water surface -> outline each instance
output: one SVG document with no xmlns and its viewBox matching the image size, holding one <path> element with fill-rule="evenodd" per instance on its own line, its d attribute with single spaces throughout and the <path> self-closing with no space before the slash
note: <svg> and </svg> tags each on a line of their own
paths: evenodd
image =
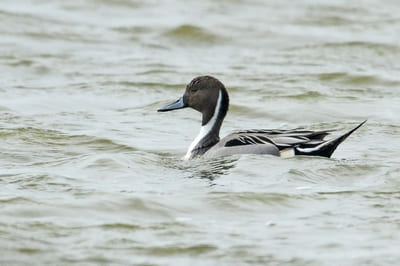
<svg viewBox="0 0 400 266">
<path fill-rule="evenodd" d="M 172 1 L 87 0 L 83 1 L 4 0 L 0 9 L 0 146 L 0 265 L 71 265 L 310 265 L 395 265 L 399 260 L 398 245 L 400 241 L 400 161 L 399 157 L 400 111 L 400 4 L 396 1 L 367 0 L 355 3 L 302 0 L 288 3 L 280 1 Z M 230 94 L 231 106 L 221 133 L 222 137 L 235 129 L 258 128 L 296 128 L 347 130 L 366 118 L 368 122 L 340 146 L 331 159 L 302 157 L 283 159 L 270 156 L 236 156 L 207 161 L 201 160 L 186 162 L 180 159 L 199 130 L 200 115 L 189 109 L 160 114 L 156 109 L 178 98 L 192 77 L 205 74 L 216 76 L 226 85 Z"/>
</svg>

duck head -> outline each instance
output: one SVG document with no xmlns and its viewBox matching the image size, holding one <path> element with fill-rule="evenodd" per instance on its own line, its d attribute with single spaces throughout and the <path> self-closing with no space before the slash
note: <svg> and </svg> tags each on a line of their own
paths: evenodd
<svg viewBox="0 0 400 266">
<path fill-rule="evenodd" d="M 209 76 L 200 76 L 193 79 L 187 86 L 183 96 L 176 101 L 162 108 L 158 109 L 158 112 L 163 112 L 190 107 L 202 113 L 202 126 L 204 126 L 215 116 L 215 122 L 219 122 L 219 127 L 224 118 L 228 109 L 229 99 L 225 86 L 216 78 Z"/>
</svg>

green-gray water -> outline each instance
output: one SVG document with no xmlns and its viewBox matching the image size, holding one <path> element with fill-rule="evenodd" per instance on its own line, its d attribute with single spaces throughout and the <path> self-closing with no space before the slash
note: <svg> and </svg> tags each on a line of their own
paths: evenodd
<svg viewBox="0 0 400 266">
<path fill-rule="evenodd" d="M 250 1 L 172 1 L 86 0 L 82 1 L 2 0 L 0 13 L 0 265 L 222 265 L 394 265 L 399 262 L 400 224 L 400 3 L 396 1 Z M 231 106 L 221 132 L 222 137 L 235 129 L 272 128 L 349 129 L 366 118 L 368 122 L 340 146 L 331 159 L 302 157 L 283 159 L 270 156 L 240 156 L 208 161 L 184 161 L 180 159 L 200 128 L 200 114 L 190 109 L 160 114 L 156 109 L 178 98 L 193 77 L 210 73 L 224 82 L 230 94 Z"/>
</svg>

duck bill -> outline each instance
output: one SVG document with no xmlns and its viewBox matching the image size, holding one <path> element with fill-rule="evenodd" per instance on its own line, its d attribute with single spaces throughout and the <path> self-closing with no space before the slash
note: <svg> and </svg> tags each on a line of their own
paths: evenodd
<svg viewBox="0 0 400 266">
<path fill-rule="evenodd" d="M 159 112 L 163 112 L 170 111 L 178 109 L 181 109 L 187 107 L 185 103 L 184 102 L 183 97 L 181 97 L 175 102 L 164 107 L 157 110 Z"/>
</svg>

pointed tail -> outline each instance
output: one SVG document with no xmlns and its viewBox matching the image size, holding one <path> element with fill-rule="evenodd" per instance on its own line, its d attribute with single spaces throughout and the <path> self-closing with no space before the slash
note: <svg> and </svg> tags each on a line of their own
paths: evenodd
<svg viewBox="0 0 400 266">
<path fill-rule="evenodd" d="M 363 125 L 368 120 L 365 120 L 357 126 L 343 135 L 331 140 L 325 141 L 313 147 L 306 148 L 296 147 L 295 150 L 295 155 L 302 155 L 317 156 L 330 157 L 338 146 L 340 144 L 349 136 L 355 131 Z"/>
</svg>

